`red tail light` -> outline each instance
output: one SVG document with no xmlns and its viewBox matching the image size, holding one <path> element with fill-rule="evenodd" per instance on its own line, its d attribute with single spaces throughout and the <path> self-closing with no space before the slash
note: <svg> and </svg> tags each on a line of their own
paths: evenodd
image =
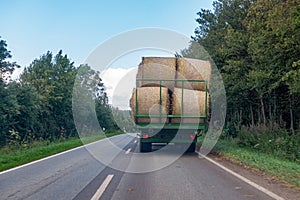
<svg viewBox="0 0 300 200">
<path fill-rule="evenodd" d="M 193 140 L 195 139 L 195 135 L 194 134 L 190 134 L 190 139 Z"/>
<path fill-rule="evenodd" d="M 145 139 L 148 139 L 150 137 L 148 136 L 150 135 L 147 134 L 143 135 L 144 140 Z"/>
</svg>

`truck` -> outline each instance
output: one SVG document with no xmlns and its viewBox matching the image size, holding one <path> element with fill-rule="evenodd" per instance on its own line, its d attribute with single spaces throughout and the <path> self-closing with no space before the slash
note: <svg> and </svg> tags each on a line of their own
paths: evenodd
<svg viewBox="0 0 300 200">
<path fill-rule="evenodd" d="M 188 145 L 186 152 L 194 152 L 196 148 L 197 137 L 202 133 L 207 130 L 208 110 L 209 93 L 208 92 L 208 84 L 207 80 L 180 80 L 176 79 L 168 80 L 158 79 L 136 78 L 135 98 L 135 108 L 133 112 L 134 120 L 136 124 L 136 128 L 140 131 L 140 136 L 139 140 L 140 148 L 140 152 L 150 152 L 152 149 L 152 143 L 171 143 L 179 144 Z M 139 113 L 140 108 L 139 107 L 140 103 L 138 102 L 142 97 L 139 98 L 139 92 L 138 88 L 139 82 L 143 81 L 158 82 L 157 86 L 159 87 L 159 105 L 162 105 L 163 100 L 162 90 L 163 86 L 161 81 L 180 82 L 183 86 L 187 82 L 200 82 L 205 84 L 205 102 L 203 102 L 204 106 L 204 113 L 196 115 L 188 115 L 184 114 L 185 106 L 184 102 L 185 96 L 185 91 L 184 87 L 180 88 L 182 90 L 181 101 L 181 114 L 175 114 L 169 113 L 167 114 L 162 112 L 162 106 L 159 106 L 159 112 L 155 114 L 143 114 Z M 141 118 L 153 118 L 157 119 L 154 123 L 142 122 Z M 185 119 L 198 119 L 193 123 L 185 123 Z M 168 123 L 165 123 L 166 119 L 168 120 Z M 172 119 L 179 119 L 176 121 Z"/>
<path fill-rule="evenodd" d="M 207 130 L 209 107 L 209 93 L 208 80 L 200 79 L 180 79 L 176 78 L 172 79 L 152 78 L 137 76 L 136 81 L 136 86 L 134 89 L 131 100 L 132 114 L 136 127 L 140 133 L 139 142 L 140 148 L 140 152 L 152 152 L 152 143 L 173 143 L 176 145 L 181 145 L 186 147 L 186 152 L 194 152 L 196 148 L 197 139 L 199 135 Z M 141 112 L 143 104 L 142 102 L 153 101 L 151 94 L 150 89 L 139 87 L 144 82 L 151 82 L 155 87 L 155 93 L 158 105 L 156 105 L 155 112 Z M 186 89 L 184 86 L 188 84 L 200 84 L 204 85 L 204 91 L 201 91 L 201 100 L 196 97 L 193 101 L 190 93 L 200 94 L 198 91 Z M 184 111 L 192 108 L 195 101 L 200 101 L 202 112 L 190 113 Z M 166 89 L 165 84 L 172 84 L 177 86 L 171 92 L 170 89 Z M 170 106 L 164 109 L 165 102 L 169 102 Z M 165 99 L 170 97 L 172 102 Z M 177 109 L 171 108 L 172 106 L 176 108 L 175 104 L 177 104 Z M 175 92 L 178 95 L 175 97 Z M 190 104 L 185 103 L 190 101 Z M 152 94 L 154 89 L 152 87 Z"/>
</svg>

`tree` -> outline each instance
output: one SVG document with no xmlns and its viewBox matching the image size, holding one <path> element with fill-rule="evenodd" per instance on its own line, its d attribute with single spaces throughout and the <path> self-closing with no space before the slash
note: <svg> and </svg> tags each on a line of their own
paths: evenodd
<svg viewBox="0 0 300 200">
<path fill-rule="evenodd" d="M 229 120 L 236 121 L 242 124 L 243 113 L 247 113 L 245 109 L 249 110 L 248 106 L 250 98 L 248 98 L 251 94 L 248 87 L 245 83 L 247 74 L 251 69 L 249 63 L 251 60 L 248 53 L 248 48 L 249 36 L 244 21 L 247 16 L 248 11 L 254 1 L 250 0 L 244 1 L 244 0 L 219 0 L 213 2 L 214 8 L 214 12 L 207 10 L 202 10 L 198 13 L 199 17 L 196 21 L 200 25 L 196 28 L 194 37 L 192 37 L 195 41 L 204 46 L 211 56 L 222 74 L 225 85 L 227 96 L 227 111 L 229 115 Z M 186 52 L 196 52 L 192 44 Z M 240 101 L 240 99 L 246 99 L 249 101 Z M 203 59 L 204 58 L 199 57 L 199 59 Z"/>
<path fill-rule="evenodd" d="M 209 53 L 218 67 L 222 68 L 224 65 L 225 58 L 221 51 L 220 51 L 225 43 L 225 35 L 227 35 L 228 30 L 226 29 L 230 26 L 232 30 L 245 32 L 245 27 L 243 21 L 247 15 L 247 12 L 253 1 L 253 0 L 218 0 L 213 2 L 214 12 L 208 10 L 202 9 L 196 14 L 200 17 L 196 19 L 199 25 L 195 30 L 195 36 L 191 37 L 196 41 L 199 42 Z"/>
<path fill-rule="evenodd" d="M 32 140 L 35 138 L 39 138 L 43 136 L 39 132 L 41 125 L 38 120 L 40 109 L 40 101 L 38 97 L 38 94 L 34 88 L 28 85 L 23 85 L 19 83 L 15 82 L 10 82 L 8 86 L 8 92 L 16 98 L 16 102 L 18 106 L 18 112 L 14 117 L 12 121 L 17 122 L 11 126 L 12 129 L 17 131 L 19 135 L 21 141 L 25 143 L 31 142 L 26 140 L 30 139 Z"/>
<path fill-rule="evenodd" d="M 5 41 L 0 39 L 0 100 L 1 98 L 0 105 L 0 144 L 5 144 L 8 137 L 9 132 L 12 128 L 17 122 L 14 117 L 19 114 L 19 110 L 20 106 L 18 105 L 17 100 L 15 95 L 10 93 L 10 91 L 7 87 L 7 83 L 5 82 L 9 79 L 15 68 L 16 67 L 20 67 L 14 62 L 10 62 L 6 60 L 12 58 L 10 51 L 7 50 L 7 45 Z"/>
<path fill-rule="evenodd" d="M 75 113 L 74 118 L 76 126 L 80 133 L 93 134 L 97 134 L 100 132 L 99 127 L 104 128 L 109 131 L 118 130 L 117 126 L 113 119 L 111 108 L 108 103 L 108 99 L 102 79 L 100 77 L 100 73 L 92 69 L 87 65 L 81 65 L 78 69 L 76 78 L 75 85 L 73 92 L 73 113 Z"/>
<path fill-rule="evenodd" d="M 300 8 L 299 0 L 218 0 L 213 2 L 214 10 L 201 10 L 198 14 L 199 18 L 196 20 L 199 24 L 195 31 L 194 41 L 204 46 L 212 57 L 222 74 L 227 94 L 227 120 L 233 122 L 245 125 L 260 123 L 267 125 L 267 123 L 276 123 L 282 126 L 289 124 L 291 130 L 297 125 L 293 122 L 300 124 L 299 107 L 299 93 L 294 91 L 298 90 L 298 65 L 297 63 L 300 59 Z M 196 55 L 195 45 L 192 44 L 189 49 L 185 50 L 185 53 Z"/>
<path fill-rule="evenodd" d="M 289 89 L 289 101 L 290 121 L 290 128 L 294 133 L 294 113 L 298 113 L 299 113 L 300 109 L 299 110 L 300 104 L 299 105 L 300 95 L 300 60 L 298 61 L 293 63 L 292 68 L 290 71 L 283 76 L 282 81 L 283 81 L 288 85 Z M 300 124 L 300 118 L 298 118 L 299 120 L 299 126 Z M 294 109 L 293 110 L 293 106 L 296 108 Z"/>
<path fill-rule="evenodd" d="M 112 114 L 114 118 L 114 120 L 117 124 L 119 128 L 123 131 L 130 132 L 130 133 L 137 132 L 137 128 L 136 130 L 135 125 L 130 113 L 128 110 L 120 110 L 117 108 L 112 108 Z"/>
<path fill-rule="evenodd" d="M 24 72 L 21 76 L 20 81 L 23 85 L 27 85 L 35 88 L 39 96 L 39 99 L 41 103 L 39 116 L 39 120 L 41 124 L 41 130 L 39 130 L 45 138 L 52 139 L 63 137 L 74 136 L 76 132 L 72 117 L 72 92 L 76 71 L 74 66 L 67 56 L 62 54 L 60 50 L 54 58 L 52 53 L 48 52 L 32 62 L 28 68 L 25 68 Z"/>
<path fill-rule="evenodd" d="M 14 67 L 18 65 L 14 63 L 9 63 L 6 59 L 11 57 L 10 53 L 6 48 L 6 43 L 2 41 L 1 67 L 0 88 L 0 144 L 21 144 L 25 146 L 34 140 L 40 139 L 51 140 L 62 139 L 78 135 L 75 126 L 73 118 L 73 111 L 77 109 L 84 115 L 79 117 L 79 121 L 87 122 L 84 124 L 93 129 L 93 126 L 89 126 L 92 121 L 94 125 L 99 123 L 108 130 L 117 130 L 118 128 L 113 119 L 111 112 L 111 108 L 108 104 L 108 98 L 105 92 L 105 88 L 99 75 L 100 73 L 93 70 L 88 65 L 82 65 L 78 68 L 75 68 L 74 63 L 65 55 L 60 50 L 55 56 L 50 52 L 48 52 L 32 62 L 29 66 L 24 69 L 19 81 L 10 81 L 5 83 L 2 77 L 6 77 L 13 72 Z M 78 100 L 85 103 L 83 107 L 72 108 L 72 104 Z M 82 87 L 77 91 L 78 87 L 73 86 L 79 83 Z M 80 82 L 75 83 L 76 76 Z M 79 99 L 75 97 L 79 94 Z"/>
<path fill-rule="evenodd" d="M 0 105 L 0 144 L 2 145 L 6 144 L 9 133 L 18 122 L 16 119 L 20 112 L 20 106 L 17 101 L 16 95 L 13 93 L 11 93 L 10 89 L 7 88 L 3 82 L 3 81 L 0 77 L 0 100 L 1 98 Z"/>
<path fill-rule="evenodd" d="M 263 101 L 269 102 L 269 118 L 273 118 L 272 115 L 281 116 L 276 120 L 279 121 L 284 116 L 284 120 L 290 123 L 290 128 L 293 132 L 294 120 L 295 122 L 293 111 L 297 106 L 295 103 L 295 94 L 290 94 L 293 89 L 290 85 L 291 78 L 296 78 L 298 77 L 291 75 L 295 73 L 292 65 L 300 59 L 299 53 L 300 49 L 299 18 L 299 0 L 288 0 L 284 1 L 272 0 L 258 0 L 253 5 L 249 11 L 246 22 L 249 34 L 250 34 L 249 48 L 249 52 L 252 58 L 252 66 L 257 71 L 263 71 L 268 74 L 268 81 L 264 81 L 265 77 L 261 76 L 260 83 L 260 88 L 267 88 Z M 281 101 L 281 105 L 276 105 Z M 281 106 L 280 110 L 276 109 Z"/>
<path fill-rule="evenodd" d="M 2 40 L 0 35 L 0 79 L 7 80 L 11 77 L 10 76 L 13 72 L 15 68 L 19 68 L 20 66 L 15 63 L 17 62 L 10 62 L 6 60 L 9 59 L 13 56 L 11 56 L 11 52 L 7 50 L 7 46 L 6 41 Z"/>
</svg>

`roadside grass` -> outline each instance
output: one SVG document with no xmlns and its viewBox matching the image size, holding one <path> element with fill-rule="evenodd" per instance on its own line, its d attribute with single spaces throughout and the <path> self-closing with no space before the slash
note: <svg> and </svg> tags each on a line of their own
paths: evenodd
<svg viewBox="0 0 300 200">
<path fill-rule="evenodd" d="M 229 159 L 260 170 L 276 177 L 281 180 L 283 180 L 299 188 L 300 186 L 300 163 L 296 161 L 292 161 L 285 159 L 279 158 L 273 155 L 260 152 L 257 150 L 252 148 L 239 146 L 236 142 L 231 140 L 225 139 L 226 140 L 219 139 L 217 143 L 214 148 L 217 152 Z"/>
<path fill-rule="evenodd" d="M 31 147 L 25 149 L 19 148 L 14 149 L 0 148 L 0 171 L 2 171 L 18 166 L 52 155 L 74 148 L 96 141 L 103 139 L 107 137 L 111 137 L 117 135 L 122 134 L 120 131 L 115 133 L 110 133 L 103 135 L 94 136 L 78 139 L 80 138 L 74 138 L 66 139 L 62 141 L 57 141 L 49 143 L 45 142 L 46 141 L 36 143 Z"/>
</svg>

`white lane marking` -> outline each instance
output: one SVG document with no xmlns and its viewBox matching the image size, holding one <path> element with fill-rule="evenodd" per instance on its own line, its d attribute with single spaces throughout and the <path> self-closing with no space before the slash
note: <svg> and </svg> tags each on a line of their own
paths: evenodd
<svg viewBox="0 0 300 200">
<path fill-rule="evenodd" d="M 135 140 L 134 143 L 137 143 L 137 140 Z"/>
<path fill-rule="evenodd" d="M 125 154 L 129 154 L 131 150 L 131 148 L 129 148 L 125 153 Z"/>
<path fill-rule="evenodd" d="M 74 151 L 79 149 L 84 148 L 88 146 L 92 145 L 98 142 L 102 141 L 106 139 L 109 139 L 107 138 L 103 139 L 81 146 L 65 151 L 59 153 L 46 157 L 42 158 L 38 160 L 33 161 L 19 166 L 9 169 L 5 171 L 0 172 L 0 175 L 16 170 L 30 165 L 44 161 L 55 157 L 58 156 Z M 112 137 L 117 137 L 121 135 L 116 135 L 118 136 L 114 136 Z"/>
<path fill-rule="evenodd" d="M 100 198 L 104 192 L 111 181 L 114 175 L 110 174 L 109 174 L 103 182 L 99 188 L 91 199 L 92 200 L 96 200 L 100 199 Z"/>
<path fill-rule="evenodd" d="M 238 178 L 247 183 L 255 188 L 268 195 L 274 199 L 279 200 L 283 200 L 285 199 L 281 197 L 274 193 L 259 185 L 246 178 L 235 172 L 229 169 L 213 160 L 204 155 L 199 152 L 197 152 L 199 156 L 199 158 L 204 158 L 212 163 L 216 165 L 227 172 Z"/>
</svg>

